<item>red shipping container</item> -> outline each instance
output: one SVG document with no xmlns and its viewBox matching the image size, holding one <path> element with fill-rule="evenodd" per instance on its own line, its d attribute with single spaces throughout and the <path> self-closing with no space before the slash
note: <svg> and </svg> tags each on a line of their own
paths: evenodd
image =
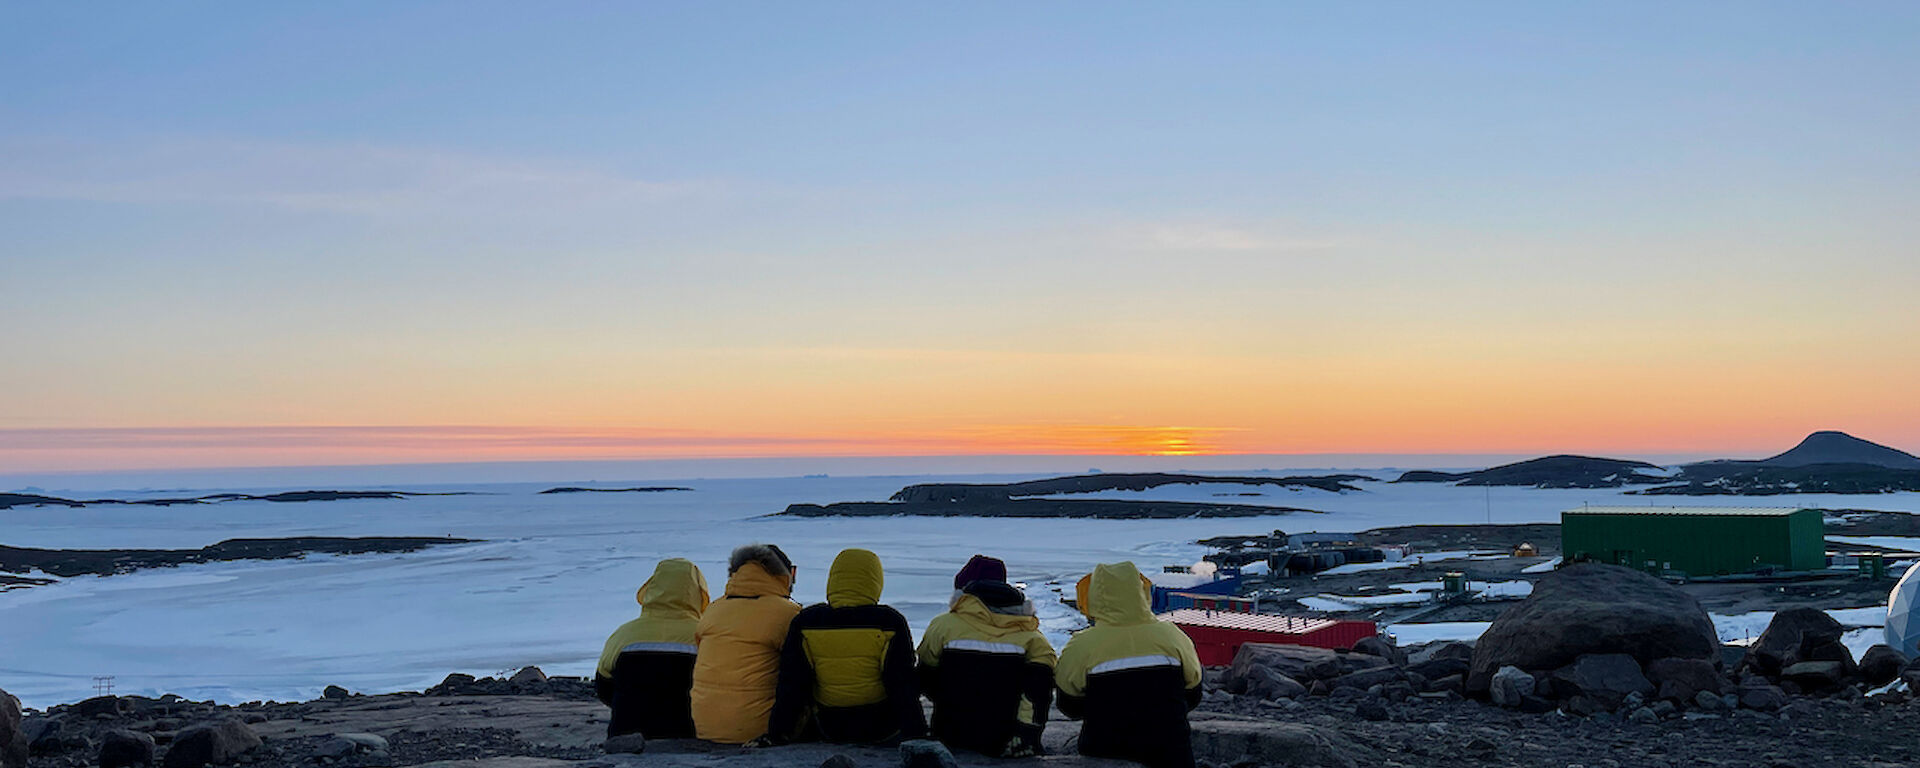
<svg viewBox="0 0 1920 768">
<path fill-rule="evenodd" d="M 1181 609 L 1158 615 L 1159 619 L 1176 625 L 1193 640 L 1201 663 L 1206 666 L 1223 666 L 1231 663 L 1240 646 L 1245 643 L 1291 644 L 1333 649 L 1351 649 L 1356 642 L 1379 633 L 1376 624 L 1370 621 L 1325 619 L 1277 615 L 1236 613 L 1195 609 Z"/>
</svg>

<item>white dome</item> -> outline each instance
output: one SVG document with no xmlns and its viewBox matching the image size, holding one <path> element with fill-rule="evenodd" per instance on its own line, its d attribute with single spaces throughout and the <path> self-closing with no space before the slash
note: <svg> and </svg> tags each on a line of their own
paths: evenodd
<svg viewBox="0 0 1920 768">
<path fill-rule="evenodd" d="M 1888 605 L 1888 616 L 1885 629 L 1886 643 L 1909 658 L 1920 657 L 1920 562 L 1908 569 L 1892 590 Z"/>
</svg>

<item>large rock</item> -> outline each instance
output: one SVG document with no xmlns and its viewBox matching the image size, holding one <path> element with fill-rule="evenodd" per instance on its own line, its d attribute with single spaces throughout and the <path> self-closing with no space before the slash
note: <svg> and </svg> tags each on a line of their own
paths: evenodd
<svg viewBox="0 0 1920 768">
<path fill-rule="evenodd" d="M 17 699 L 4 690 L 0 690 L 0 768 L 25 768 L 29 755 L 29 740 L 23 729 L 22 711 Z"/>
<path fill-rule="evenodd" d="M 1364 669 L 1391 666 L 1388 660 L 1366 654 L 1340 653 L 1327 649 L 1296 645 L 1248 643 L 1241 646 L 1222 680 L 1225 689 L 1231 692 L 1244 692 L 1252 668 L 1263 667 L 1305 685 L 1318 680 L 1330 679 Z"/>
<path fill-rule="evenodd" d="M 1738 704 L 1745 708 L 1769 712 L 1777 710 L 1788 704 L 1789 700 L 1785 692 L 1778 687 L 1767 683 L 1763 680 L 1755 678 L 1745 681 L 1737 691 Z"/>
<path fill-rule="evenodd" d="M 1397 666 L 1405 666 L 1407 662 L 1407 656 L 1404 652 L 1383 636 L 1375 635 L 1356 642 L 1352 648 L 1353 652 L 1369 655 L 1384 659 Z"/>
<path fill-rule="evenodd" d="M 1270 668 L 1262 667 L 1254 667 L 1249 670 L 1243 691 L 1246 695 L 1266 700 L 1290 699 L 1305 695 L 1307 688 L 1302 684 Z"/>
<path fill-rule="evenodd" d="M 1706 691 L 1716 695 L 1722 692 L 1724 680 L 1712 663 L 1704 660 L 1667 658 L 1655 661 L 1645 666 L 1647 676 L 1656 687 L 1656 696 L 1660 699 L 1683 703 L 1695 701 L 1699 692 Z"/>
<path fill-rule="evenodd" d="M 97 757 L 97 763 L 100 768 L 132 768 L 151 765 L 154 759 L 155 743 L 153 736 L 145 733 L 123 730 L 110 731 L 105 737 Z"/>
<path fill-rule="evenodd" d="M 1898 651 L 1885 644 L 1877 644 L 1868 649 L 1859 662 L 1859 672 L 1869 685 L 1877 687 L 1890 682 L 1897 678 L 1907 663 L 1905 657 Z"/>
<path fill-rule="evenodd" d="M 243 722 L 230 718 L 196 725 L 181 731 L 176 735 L 164 758 L 164 768 L 199 768 L 206 765 L 228 763 L 261 744 L 261 739 Z"/>
<path fill-rule="evenodd" d="M 1595 564 L 1581 564 L 1564 568 L 1538 582 L 1530 597 L 1503 613 L 1477 641 L 1466 685 L 1469 694 L 1484 694 L 1499 667 L 1512 666 L 1533 672 L 1561 669 L 1585 655 L 1625 654 L 1642 664 L 1665 658 L 1715 659 L 1720 644 L 1710 619 L 1693 598 L 1657 579 L 1625 568 Z"/>
<path fill-rule="evenodd" d="M 1469 670 L 1474 652 L 1474 644 L 1457 641 L 1441 641 L 1422 645 L 1407 654 L 1407 668 L 1410 673 L 1420 675 L 1431 681 L 1457 675 L 1464 677 Z"/>
<path fill-rule="evenodd" d="M 1384 666 L 1355 671 L 1332 679 L 1328 682 L 1335 688 L 1345 687 L 1365 690 L 1377 685 L 1406 681 L 1406 672 L 1396 667 Z"/>
<path fill-rule="evenodd" d="M 1812 660 L 1809 655 L 1824 646 L 1838 644 L 1845 628 L 1823 611 L 1812 608 L 1795 608 L 1776 613 L 1761 636 L 1750 645 L 1741 665 L 1742 671 L 1752 671 L 1770 677 L 1778 676 L 1784 668 L 1804 660 Z"/>
<path fill-rule="evenodd" d="M 1191 739 L 1196 760 L 1217 765 L 1245 765 L 1350 768 L 1376 763 L 1374 756 L 1336 731 L 1303 724 L 1235 718 L 1197 720 L 1193 721 Z"/>
<path fill-rule="evenodd" d="M 1497 671 L 1491 681 L 1489 691 L 1490 697 L 1496 705 L 1507 708 L 1519 708 L 1527 696 L 1534 695 L 1536 688 L 1536 680 L 1532 675 L 1516 667 L 1506 666 Z"/>
<path fill-rule="evenodd" d="M 1655 694 L 1655 688 L 1643 673 L 1639 663 L 1630 655 L 1622 653 L 1584 655 L 1565 667 L 1555 671 L 1552 676 L 1552 687 L 1557 698 L 1570 698 L 1584 696 L 1598 703 L 1609 711 L 1617 708 L 1630 697 L 1636 695 L 1642 700 Z"/>
<path fill-rule="evenodd" d="M 1836 690 L 1850 683 L 1850 676 L 1842 661 L 1801 661 L 1790 665 L 1781 671 L 1780 678 L 1783 682 L 1790 682 L 1803 691 L 1811 693 Z"/>
</svg>

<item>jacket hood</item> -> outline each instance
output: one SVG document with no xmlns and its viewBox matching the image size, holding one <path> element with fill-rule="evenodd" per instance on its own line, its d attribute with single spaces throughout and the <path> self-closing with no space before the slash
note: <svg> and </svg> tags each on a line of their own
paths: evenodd
<svg viewBox="0 0 1920 768">
<path fill-rule="evenodd" d="M 650 579 L 636 591 L 636 600 L 642 607 L 642 614 L 650 618 L 666 618 L 697 619 L 710 601 L 707 585 L 702 574 L 695 564 L 685 559 L 674 558 L 659 561 Z"/>
<path fill-rule="evenodd" d="M 953 613 L 963 617 L 971 623 L 1008 631 L 1037 630 L 1039 625 L 1031 602 L 1023 599 L 1011 605 L 991 606 L 972 590 L 967 590 L 957 599 L 952 608 Z"/>
<path fill-rule="evenodd" d="M 848 549 L 842 551 L 835 559 L 830 569 L 826 585 L 827 605 L 836 608 L 869 605 L 878 603 L 883 588 L 884 576 L 880 560 L 873 552 L 862 549 Z"/>
<path fill-rule="evenodd" d="M 1140 624 L 1154 621 L 1150 606 L 1151 584 L 1130 561 L 1097 565 L 1092 573 L 1080 580 L 1076 589 L 1079 607 L 1084 614 L 1098 623 L 1112 625 Z"/>
<path fill-rule="evenodd" d="M 792 590 L 791 578 L 776 578 L 758 563 L 749 562 L 736 569 L 728 579 L 725 594 L 730 596 L 745 597 L 757 597 L 768 596 L 789 597 Z"/>
</svg>

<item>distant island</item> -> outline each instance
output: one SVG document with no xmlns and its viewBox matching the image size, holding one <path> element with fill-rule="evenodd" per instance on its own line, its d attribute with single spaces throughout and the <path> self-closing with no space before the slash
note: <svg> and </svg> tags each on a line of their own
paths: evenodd
<svg viewBox="0 0 1920 768">
<path fill-rule="evenodd" d="M 567 486 L 552 488 L 538 492 L 538 495 L 553 494 L 584 493 L 644 493 L 690 491 L 695 490 L 688 487 L 665 486 L 651 487 L 608 488 L 595 488 Z"/>
<path fill-rule="evenodd" d="M 309 554 L 353 554 L 410 552 L 441 545 L 471 543 L 476 540 L 444 537 L 290 537 L 282 538 L 228 539 L 203 548 L 190 550 L 144 549 L 120 549 L 108 550 L 23 548 L 0 545 L 0 572 L 27 573 L 35 570 L 58 577 L 123 574 L 142 569 L 221 561 L 289 559 Z"/>
<path fill-rule="evenodd" d="M 1626 492 L 1639 495 L 1720 495 L 1763 496 L 1812 493 L 1861 494 L 1920 491 L 1920 457 L 1836 431 L 1821 431 L 1810 434 L 1789 451 L 1761 460 L 1718 460 L 1689 464 L 1670 471 L 1643 461 L 1560 455 L 1507 464 L 1473 472 L 1455 473 L 1421 470 L 1405 472 L 1395 483 L 1440 482 L 1466 486 L 1520 486 L 1542 488 L 1616 488 L 1626 486 L 1649 486 Z"/>
<path fill-rule="evenodd" d="M 1662 472 L 1661 468 L 1648 462 L 1567 455 L 1556 455 L 1508 464 L 1471 472 L 1453 473 L 1425 470 L 1409 471 L 1393 482 L 1400 483 L 1431 482 L 1447 482 L 1465 486 L 1524 486 L 1540 488 L 1613 488 L 1636 484 L 1651 484 L 1669 482 L 1671 477 L 1654 473 Z"/>
<path fill-rule="evenodd" d="M 1174 484 L 1220 484 L 1309 488 L 1333 492 L 1360 491 L 1349 481 L 1374 479 L 1358 475 L 1308 476 L 1273 478 L 1150 473 L 1115 473 L 1071 476 L 1001 484 L 939 483 L 908 485 L 884 502 L 842 502 L 830 504 L 793 504 L 775 516 L 816 517 L 859 517 L 904 516 L 1118 519 L 1156 519 L 1254 517 L 1316 511 L 1296 507 L 1175 501 L 1031 498 L 1039 496 L 1117 491 L 1138 491 Z"/>
<path fill-rule="evenodd" d="M 0 493 L 0 509 L 24 506 L 60 506 L 75 508 L 99 505 L 128 505 L 167 506 L 220 503 L 236 501 L 264 501 L 282 503 L 368 499 L 398 499 L 417 496 L 441 496 L 476 495 L 472 492 L 346 491 L 332 490 L 305 490 L 259 495 L 232 493 L 214 494 L 196 497 L 145 499 L 114 499 L 110 498 L 77 500 L 33 494 Z"/>
</svg>

